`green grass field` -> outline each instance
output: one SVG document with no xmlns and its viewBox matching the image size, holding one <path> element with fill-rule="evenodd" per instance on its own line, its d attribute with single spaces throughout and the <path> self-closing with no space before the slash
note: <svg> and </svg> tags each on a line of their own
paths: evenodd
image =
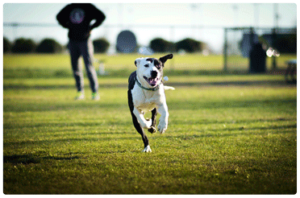
<svg viewBox="0 0 300 198">
<path fill-rule="evenodd" d="M 92 101 L 89 97 L 91 93 L 85 78 L 85 91 L 87 98 L 82 101 L 74 101 L 75 91 L 74 80 L 71 75 L 66 57 L 61 62 L 57 60 L 65 55 L 40 56 L 8 56 L 4 55 L 3 114 L 3 154 L 4 158 L 3 177 L 4 181 L 3 190 L 5 194 L 293 194 L 297 193 L 296 182 L 297 116 L 296 104 L 297 90 L 295 85 L 286 84 L 282 75 L 261 74 L 257 75 L 212 74 L 206 75 L 193 73 L 194 68 L 182 72 L 185 76 L 169 71 L 164 72 L 171 77 L 167 84 L 175 86 L 176 90 L 166 92 L 170 116 L 168 129 L 164 135 L 147 133 L 153 153 L 142 153 L 143 147 L 142 139 L 133 127 L 127 101 L 127 77 L 116 69 L 107 76 L 99 77 L 101 101 Z M 111 59 L 106 61 L 117 65 Z M 135 70 L 133 66 L 127 72 Z M 49 68 L 55 61 L 53 68 Z"/>
</svg>

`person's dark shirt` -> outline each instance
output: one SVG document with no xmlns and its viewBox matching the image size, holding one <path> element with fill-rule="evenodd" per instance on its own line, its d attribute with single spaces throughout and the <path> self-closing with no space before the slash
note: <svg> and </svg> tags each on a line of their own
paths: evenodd
<svg viewBox="0 0 300 198">
<path fill-rule="evenodd" d="M 90 35 L 90 31 L 94 28 L 99 26 L 105 19 L 105 15 L 98 9 L 93 5 L 91 4 L 70 4 L 65 7 L 58 13 L 56 17 L 60 25 L 64 27 L 69 29 L 68 36 L 70 40 L 75 40 L 79 41 L 88 39 Z M 93 19 L 96 23 L 90 24 Z"/>
</svg>

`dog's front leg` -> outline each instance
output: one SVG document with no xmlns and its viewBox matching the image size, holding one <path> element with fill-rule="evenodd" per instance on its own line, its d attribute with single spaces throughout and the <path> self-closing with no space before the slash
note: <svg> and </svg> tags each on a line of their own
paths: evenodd
<svg viewBox="0 0 300 198">
<path fill-rule="evenodd" d="M 164 103 L 158 106 L 158 113 L 162 114 L 161 115 L 160 119 L 159 120 L 158 130 L 161 134 L 165 132 L 167 130 L 168 124 L 168 116 L 169 118 L 168 108 L 166 103 Z"/>
<path fill-rule="evenodd" d="M 147 129 L 151 128 L 151 120 L 147 121 L 144 117 L 144 116 L 141 111 L 139 111 L 135 106 L 133 112 L 136 117 L 142 128 L 146 128 Z"/>
</svg>

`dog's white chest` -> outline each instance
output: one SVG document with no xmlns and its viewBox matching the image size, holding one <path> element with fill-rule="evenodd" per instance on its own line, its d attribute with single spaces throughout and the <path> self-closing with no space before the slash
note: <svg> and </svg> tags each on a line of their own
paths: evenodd
<svg viewBox="0 0 300 198">
<path fill-rule="evenodd" d="M 134 106 L 138 109 L 144 112 L 150 111 L 154 109 L 160 101 L 161 97 L 161 95 L 159 91 L 153 92 L 145 91 L 145 92 L 140 88 L 137 86 L 136 86 L 131 90 L 132 94 Z"/>
<path fill-rule="evenodd" d="M 137 108 L 144 112 L 145 112 L 153 110 L 156 106 L 156 104 L 154 103 L 146 102 L 144 103 L 143 103 L 139 105 L 137 105 Z"/>
</svg>

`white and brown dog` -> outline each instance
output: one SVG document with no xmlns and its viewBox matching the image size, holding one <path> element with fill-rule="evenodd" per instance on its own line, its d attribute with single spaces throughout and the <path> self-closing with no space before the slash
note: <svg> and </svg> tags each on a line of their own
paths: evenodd
<svg viewBox="0 0 300 198">
<path fill-rule="evenodd" d="M 169 59 L 173 58 L 173 54 L 169 54 L 165 56 L 158 59 L 152 58 L 139 58 L 135 60 L 135 64 L 138 69 L 132 73 L 129 78 L 128 93 L 128 102 L 132 117 L 133 123 L 137 131 L 141 134 L 144 144 L 144 148 L 143 152 L 151 152 L 151 150 L 148 139 L 143 129 L 147 129 L 151 133 L 156 133 L 156 118 L 157 112 L 161 115 L 158 126 L 158 130 L 161 134 L 165 132 L 168 126 L 168 119 L 169 115 L 164 90 L 175 89 L 172 87 L 164 86 L 162 82 L 163 76 L 163 71 L 164 63 Z M 144 114 L 150 110 L 152 114 L 151 119 L 147 120 L 144 118 Z"/>
</svg>

